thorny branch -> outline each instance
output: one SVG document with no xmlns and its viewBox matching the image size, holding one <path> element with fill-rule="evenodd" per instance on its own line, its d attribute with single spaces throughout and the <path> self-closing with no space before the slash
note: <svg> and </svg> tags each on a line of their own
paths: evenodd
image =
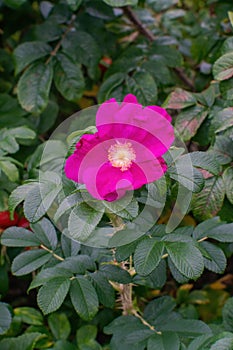
<svg viewBox="0 0 233 350">
<path fill-rule="evenodd" d="M 119 299 L 121 303 L 122 313 L 124 315 L 132 315 L 138 318 L 142 323 L 144 325 L 150 329 L 151 330 L 158 334 L 162 334 L 162 333 L 156 330 L 154 326 L 147 322 L 140 314 L 136 309 L 133 304 L 132 291 L 133 284 L 131 283 L 127 284 L 123 284 L 110 281 L 109 280 L 110 283 L 113 287 L 119 294 L 120 298 Z M 129 269 L 127 269 L 128 272 L 132 271 L 132 274 L 134 270 L 132 267 L 132 257 L 130 257 L 130 264 Z M 126 264 L 122 266 L 126 269 Z"/>
<path fill-rule="evenodd" d="M 136 15 L 130 6 L 126 6 L 122 8 L 125 14 L 129 19 L 135 26 L 142 35 L 143 35 L 151 42 L 155 41 L 155 39 L 156 39 L 154 35 L 150 30 L 146 28 Z M 174 70 L 174 71 L 177 75 L 190 90 L 194 91 L 194 85 L 192 81 L 188 78 L 182 70 L 182 69 L 176 67 L 172 69 Z"/>
<path fill-rule="evenodd" d="M 118 293 L 119 293 L 122 311 L 123 315 L 132 315 L 140 319 L 141 322 L 151 330 L 158 334 L 162 334 L 161 332 L 156 330 L 154 326 L 147 322 L 140 314 L 134 306 L 133 304 L 132 289 L 133 285 L 132 283 L 126 284 L 117 283 L 110 280 L 109 282 Z M 112 226 L 115 227 L 116 231 L 122 229 L 122 219 L 117 216 L 118 215 L 112 214 L 111 219 Z M 125 262 L 121 264 L 121 267 L 125 269 L 132 275 L 134 275 L 135 271 L 133 267 L 132 260 L 132 256 L 130 256 L 129 262 Z M 196 242 L 200 242 L 199 243 L 208 239 L 207 235 Z M 167 258 L 169 254 L 165 254 L 161 257 L 163 258 Z"/>
<path fill-rule="evenodd" d="M 47 60 L 45 64 L 47 65 L 50 61 L 51 61 L 52 57 L 56 56 L 56 55 L 62 44 L 62 42 L 73 27 L 74 22 L 76 19 L 76 15 L 73 15 L 69 24 L 65 31 L 62 35 L 60 40 L 59 41 L 56 45 L 54 49 L 50 52 L 50 55 Z"/>
</svg>

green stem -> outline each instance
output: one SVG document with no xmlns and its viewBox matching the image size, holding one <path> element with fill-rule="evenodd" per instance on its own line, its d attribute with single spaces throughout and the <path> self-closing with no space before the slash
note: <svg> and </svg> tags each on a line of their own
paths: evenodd
<svg viewBox="0 0 233 350">
<path fill-rule="evenodd" d="M 127 284 L 123 284 L 115 282 L 109 281 L 110 283 L 119 294 L 120 295 L 120 299 L 122 312 L 123 315 L 132 315 L 140 319 L 141 322 L 151 330 L 158 334 L 161 334 L 161 332 L 156 331 L 154 327 L 155 326 L 150 325 L 139 313 L 133 304 L 133 284 L 131 283 Z M 123 229 L 125 225 L 123 219 L 118 216 L 117 215 L 112 213 L 107 213 L 108 217 L 109 217 L 114 228 L 118 231 Z M 133 265 L 133 261 L 132 256 L 130 256 L 129 261 L 123 262 L 121 265 L 122 268 L 126 270 L 127 270 L 131 275 L 134 270 Z"/>
<path fill-rule="evenodd" d="M 53 255 L 57 260 L 64 261 L 64 259 L 60 256 L 55 253 L 54 252 L 54 251 L 48 248 L 42 244 L 41 246 L 40 244 L 40 248 L 41 248 Z"/>
</svg>

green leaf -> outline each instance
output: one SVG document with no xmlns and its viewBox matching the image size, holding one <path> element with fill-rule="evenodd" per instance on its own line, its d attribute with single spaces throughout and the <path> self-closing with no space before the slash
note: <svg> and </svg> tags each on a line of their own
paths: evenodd
<svg viewBox="0 0 233 350">
<path fill-rule="evenodd" d="M 36 135 L 36 134 L 33 130 L 26 126 L 20 126 L 22 127 L 18 127 L 9 129 L 9 133 L 13 136 L 20 141 L 20 139 L 27 139 L 31 140 L 35 139 Z"/>
<path fill-rule="evenodd" d="M 223 81 L 221 81 L 220 86 L 220 91 L 221 93 L 223 98 L 227 100 L 232 100 L 233 88 L 233 80 L 231 77 L 231 79 Z"/>
<path fill-rule="evenodd" d="M 204 180 L 202 175 L 199 171 L 192 167 L 192 163 L 190 158 L 189 155 L 187 155 L 180 157 L 175 163 L 175 165 L 168 168 L 168 173 L 171 178 L 177 181 L 182 185 L 189 190 L 193 192 L 200 192 L 202 189 L 204 184 Z"/>
<path fill-rule="evenodd" d="M 95 340 L 97 333 L 97 327 L 93 325 L 86 325 L 84 326 L 83 326 L 77 330 L 77 334 L 76 337 L 78 346 L 79 344 L 79 349 L 82 350 L 101 350 L 102 348 Z"/>
<path fill-rule="evenodd" d="M 130 5 L 134 6 L 138 4 L 138 0 L 103 0 L 106 4 L 114 7 L 119 7 L 123 6 Z"/>
<path fill-rule="evenodd" d="M 70 290 L 70 295 L 72 303 L 75 309 L 79 316 L 85 320 L 89 320 L 93 318 L 94 317 L 98 310 L 98 298 L 95 290 L 90 281 L 88 280 L 84 277 L 80 276 L 76 276 L 76 277 L 72 282 Z"/>
<path fill-rule="evenodd" d="M 82 254 L 79 254 L 79 255 L 66 258 L 66 259 L 55 266 L 56 269 L 59 268 L 65 269 L 72 273 L 77 274 L 83 274 L 87 271 L 85 270 L 95 270 L 96 267 L 94 262 L 92 258 L 90 256 Z"/>
<path fill-rule="evenodd" d="M 9 95 L 5 93 L 1 93 L 0 96 L 0 103 L 1 109 L 0 116 L 1 114 L 0 124 L 0 128 L 9 127 L 19 126 L 19 119 L 21 125 L 21 122 L 25 123 L 28 121 L 23 117 L 28 113 L 22 109 L 18 103 L 17 99 L 12 97 Z M 18 118 L 14 118 L 17 114 Z M 1 135 L 2 137 L 2 133 L 1 131 Z"/>
<path fill-rule="evenodd" d="M 225 187 L 226 191 L 226 195 L 229 201 L 233 204 L 233 168 L 229 167 L 224 171 L 223 176 L 223 180 Z"/>
<path fill-rule="evenodd" d="M 139 103 L 146 105 L 155 104 L 157 100 L 157 86 L 155 81 L 153 77 L 149 72 L 148 72 L 141 71 L 137 72 L 131 76 L 127 76 L 126 79 L 126 85 L 128 89 L 128 92 L 134 94 L 138 99 Z"/>
<path fill-rule="evenodd" d="M 201 247 L 204 248 L 205 251 L 207 251 L 209 257 L 211 257 L 211 260 L 204 257 L 204 262 L 205 268 L 216 273 L 218 273 L 220 274 L 224 272 L 226 267 L 227 261 L 225 255 L 222 250 L 222 249 L 218 247 L 218 246 L 208 242 L 204 242 L 200 243 Z"/>
<path fill-rule="evenodd" d="M 175 127 L 178 132 L 180 137 L 185 141 L 187 141 L 191 139 L 196 133 L 200 126 L 207 116 L 208 112 L 205 107 L 196 105 L 198 106 L 191 107 L 184 111 L 179 114 L 176 119 L 175 126 Z"/>
<path fill-rule="evenodd" d="M 65 340 L 69 337 L 71 330 L 71 328 L 70 323 L 65 313 L 54 313 L 48 316 L 48 323 L 52 333 L 55 338 L 55 339 L 60 340 L 58 339 Z"/>
<path fill-rule="evenodd" d="M 217 136 L 214 145 L 210 152 L 214 152 L 213 153 L 216 158 L 218 163 L 223 164 L 223 165 L 229 163 L 233 158 L 232 144 L 232 140 L 228 137 L 224 136 Z"/>
<path fill-rule="evenodd" d="M 30 41 L 23 43 L 16 47 L 14 51 L 15 67 L 16 65 L 15 74 L 19 74 L 22 70 L 34 61 L 45 56 L 49 55 L 52 50 L 51 46 L 50 46 L 44 42 L 40 41 L 35 41 L 29 42 Z"/>
<path fill-rule="evenodd" d="M 4 156 L 3 155 L 2 160 L 7 161 L 9 161 L 14 164 L 21 168 L 23 168 L 23 164 L 18 161 L 14 158 L 9 156 Z"/>
<path fill-rule="evenodd" d="M 11 214 L 11 218 L 13 218 L 13 214 L 15 210 L 16 207 L 23 201 L 24 201 L 28 193 L 35 185 L 35 183 L 33 182 L 31 183 L 25 184 L 17 187 L 14 190 L 11 194 L 9 198 L 9 210 Z"/>
<path fill-rule="evenodd" d="M 126 284 L 131 283 L 132 279 L 130 274 L 119 266 L 111 264 L 104 263 L 100 265 L 100 270 L 106 277 L 109 280 L 124 284 Z"/>
<path fill-rule="evenodd" d="M 206 89 L 200 93 L 196 93 L 195 95 L 198 101 L 202 104 L 208 107 L 212 107 L 215 101 L 216 96 L 217 94 L 216 89 L 217 91 L 216 86 L 218 86 L 218 82 L 215 86 L 214 84 L 211 85 Z"/>
<path fill-rule="evenodd" d="M 14 153 L 18 151 L 19 150 L 19 146 L 14 136 L 10 134 L 9 130 L 5 129 L 2 129 L 1 132 L 0 138 L 1 144 L 1 148 L 8 153 Z"/>
<path fill-rule="evenodd" d="M 222 224 L 214 227 L 209 230 L 206 235 L 210 238 L 212 238 L 218 241 L 223 242 L 233 242 L 233 223 L 228 223 L 230 224 Z"/>
<path fill-rule="evenodd" d="M 159 65 L 161 60 L 163 64 L 164 63 L 169 67 L 175 67 L 182 66 L 183 62 L 183 58 L 177 47 L 166 45 L 166 43 L 162 44 L 156 40 L 152 43 L 148 53 L 150 57 L 153 57 L 153 59 L 158 61 L 158 65 Z M 171 1 L 175 1 L 177 0 L 173 0 Z"/>
<path fill-rule="evenodd" d="M 189 156 L 191 160 L 193 165 L 196 167 L 204 169 L 215 175 L 218 175 L 221 170 L 221 167 L 216 160 L 216 158 L 213 154 L 206 152 L 200 152 L 196 151 L 198 152 L 192 152 L 187 155 L 188 158 Z"/>
<path fill-rule="evenodd" d="M 63 33 L 62 27 L 59 22 L 59 20 L 55 19 L 54 16 L 49 16 L 46 20 L 41 23 L 34 26 L 33 31 L 33 32 L 35 39 L 40 41 L 43 40 L 43 42 L 53 42 L 60 39 Z M 63 11 L 67 13 L 67 10 L 66 12 L 63 6 Z M 68 10 L 68 7 L 65 8 Z"/>
<path fill-rule="evenodd" d="M 77 334 L 76 336 L 78 345 L 79 344 L 85 344 L 89 342 L 89 340 L 92 340 L 96 338 L 97 334 L 98 331 L 96 326 L 94 325 L 87 325 L 83 326 L 77 330 Z"/>
<path fill-rule="evenodd" d="M 164 242 L 160 242 L 153 238 L 149 238 L 141 241 L 137 246 L 137 247 L 135 251 L 134 260 L 136 272 L 140 274 L 141 275 L 147 275 L 151 273 L 158 265 L 162 257 L 164 249 Z"/>
<path fill-rule="evenodd" d="M 0 335 L 5 333 L 10 327 L 12 321 L 12 317 L 10 312 L 6 304 L 2 302 L 0 302 Z"/>
<path fill-rule="evenodd" d="M 21 320 L 21 322 L 31 325 L 37 325 L 35 326 L 42 325 L 43 325 L 43 318 L 41 312 L 31 307 L 19 307 L 14 309 L 14 315 Z"/>
<path fill-rule="evenodd" d="M 177 109 L 181 109 L 189 107 L 196 104 L 197 101 L 196 100 L 195 96 L 191 93 L 180 88 L 176 88 L 168 97 L 164 103 L 163 106 L 164 108 Z"/>
<path fill-rule="evenodd" d="M 232 297 L 228 299 L 224 305 L 222 310 L 222 314 L 224 327 L 227 331 L 233 331 L 233 299 Z"/>
<path fill-rule="evenodd" d="M 162 259 L 159 264 L 149 275 L 145 276 L 135 275 L 133 279 L 133 283 L 135 283 L 137 285 L 141 285 L 154 289 L 161 289 L 165 284 L 167 279 L 166 270 L 166 263 L 164 259 Z"/>
<path fill-rule="evenodd" d="M 67 155 L 67 149 L 64 142 L 57 140 L 48 140 L 37 147 L 34 153 L 28 160 L 28 171 L 34 173 L 38 171 L 38 167 L 40 170 L 40 182 L 45 184 L 50 182 L 55 183 L 57 187 L 61 181 L 61 175 L 63 171 L 63 166 L 64 160 Z"/>
<path fill-rule="evenodd" d="M 82 203 L 73 209 L 69 217 L 68 227 L 70 235 L 73 239 L 83 242 L 87 239 L 98 224 L 101 219 L 103 215 L 103 211 L 96 211 L 96 210 L 85 203 Z"/>
<path fill-rule="evenodd" d="M 38 134 L 43 134 L 51 128 L 54 124 L 58 115 L 59 109 L 58 104 L 55 102 L 51 100 L 50 100 L 45 110 L 41 113 L 38 127 L 37 128 Z"/>
<path fill-rule="evenodd" d="M 115 292 L 113 288 L 109 282 L 108 281 L 107 277 L 102 272 L 98 271 L 94 272 L 95 273 L 90 274 L 90 277 L 96 290 L 99 301 L 103 305 L 108 308 L 113 308 L 115 304 Z"/>
<path fill-rule="evenodd" d="M 138 70 L 139 65 L 140 66 L 144 59 L 144 54 L 142 50 L 142 48 L 140 48 L 134 45 L 129 45 L 127 48 L 122 51 L 117 59 L 113 61 L 112 65 L 110 66 L 105 74 L 105 75 L 107 79 L 109 78 L 116 73 L 124 73 L 125 75 L 130 72 Z"/>
<path fill-rule="evenodd" d="M 141 66 L 141 68 L 151 73 L 155 80 L 157 84 L 159 83 L 165 85 L 170 85 L 172 82 L 172 77 L 169 69 L 163 61 L 164 60 L 157 60 L 152 57 L 148 57 L 148 61 L 143 62 L 143 63 Z"/>
<path fill-rule="evenodd" d="M 175 301 L 172 297 L 168 296 L 163 296 L 153 300 L 146 305 L 144 312 L 144 318 L 150 322 L 156 325 L 156 327 L 160 325 L 161 324 L 166 323 L 169 317 L 173 317 L 173 310 L 174 310 L 176 306 L 176 302 Z"/>
<path fill-rule="evenodd" d="M 108 333 L 113 333 L 113 337 L 110 344 L 112 349 L 117 349 L 116 344 L 121 344 L 121 349 L 135 349 L 135 345 L 137 350 L 141 350 L 145 349 L 146 342 L 149 337 L 155 333 L 140 322 L 136 317 L 130 316 L 122 316 L 113 320 L 110 325 L 104 328 L 105 333 L 110 334 Z M 111 346 L 114 344 L 116 346 Z M 137 346 L 140 344 L 142 346 Z"/>
<path fill-rule="evenodd" d="M 125 335 L 124 339 L 125 343 L 130 344 L 141 343 L 147 340 L 150 336 L 154 334 L 154 331 L 153 331 L 148 328 L 141 327 L 141 329 L 137 329 L 134 331 L 130 332 L 126 335 Z"/>
<path fill-rule="evenodd" d="M 53 348 L 50 349 L 52 350 L 77 350 L 77 349 L 76 345 L 65 340 L 60 340 L 56 341 L 53 347 Z"/>
<path fill-rule="evenodd" d="M 231 350 L 233 347 L 233 336 L 229 337 L 227 337 L 220 339 L 213 344 L 209 349 L 212 350 Z"/>
<path fill-rule="evenodd" d="M 207 236 L 208 232 L 213 228 L 217 226 L 221 225 L 219 217 L 216 217 L 209 219 L 202 222 L 195 227 L 193 233 L 193 238 L 197 240 L 198 240 Z"/>
<path fill-rule="evenodd" d="M 188 283 L 189 279 L 190 278 L 188 278 L 181 273 L 176 267 L 168 255 L 168 260 L 167 258 L 168 263 L 168 267 L 171 272 L 171 273 L 174 278 L 178 283 L 183 284 Z"/>
<path fill-rule="evenodd" d="M 233 51 L 233 39 L 231 36 L 227 38 L 223 43 L 221 47 L 221 53 L 223 54 L 228 53 L 232 51 Z"/>
<path fill-rule="evenodd" d="M 4 231 L 1 237 L 1 244 L 11 247 L 22 247 L 39 246 L 42 242 L 36 237 L 34 233 L 24 228 L 20 227 L 16 227 L 12 226 L 14 227 L 10 227 L 5 230 Z"/>
<path fill-rule="evenodd" d="M 230 78 L 233 76 L 233 52 L 229 52 L 220 57 L 214 64 L 213 67 L 213 71 L 214 79 L 222 81 Z"/>
<path fill-rule="evenodd" d="M 71 9 L 73 11 L 77 11 L 77 10 L 80 6 L 82 2 L 82 0 L 66 0 L 67 2 L 67 3 Z"/>
<path fill-rule="evenodd" d="M 95 80 L 98 75 L 98 64 L 101 58 L 101 51 L 97 42 L 92 35 L 83 31 L 80 30 L 76 31 L 70 31 L 66 36 L 62 42 L 63 52 L 69 52 L 69 56 L 72 57 L 75 62 L 83 64 L 87 68 L 88 74 L 90 78 Z"/>
<path fill-rule="evenodd" d="M 60 185 L 52 181 L 52 178 L 51 181 L 44 182 L 44 181 L 40 183 L 35 185 L 28 193 L 25 199 L 24 204 L 24 212 L 27 219 L 31 222 L 35 222 L 39 220 L 45 214 L 52 204 L 57 196 L 61 189 Z M 33 206 L 31 205 L 33 201 Z"/>
<path fill-rule="evenodd" d="M 16 9 L 23 5 L 27 0 L 4 0 L 4 3 L 8 6 L 14 9 Z"/>
<path fill-rule="evenodd" d="M 137 245 L 139 241 L 139 240 L 135 241 L 134 241 L 131 243 L 120 246 L 116 248 L 116 258 L 118 262 L 123 262 L 121 261 L 127 260 L 128 257 L 133 254 Z"/>
<path fill-rule="evenodd" d="M 84 90 L 85 86 L 84 78 L 82 73 L 81 66 L 75 62 L 68 56 L 62 53 L 61 53 L 56 56 L 57 61 L 55 65 L 54 75 L 54 79 L 55 85 L 58 90 L 63 96 L 65 98 L 70 101 L 75 101 L 81 98 Z"/>
<path fill-rule="evenodd" d="M 95 134 L 93 133 L 97 132 L 97 128 L 94 126 L 90 126 L 82 130 L 77 130 L 71 133 L 66 139 L 69 146 L 70 147 L 77 143 L 80 139 L 82 135 L 87 134 Z"/>
<path fill-rule="evenodd" d="M 50 281 L 55 278 L 55 279 L 58 277 L 62 277 L 71 278 L 73 274 L 69 271 L 65 269 L 59 268 L 59 263 L 57 268 L 57 266 L 49 268 L 45 268 L 40 271 L 34 278 L 31 283 L 28 289 L 29 292 L 30 290 L 38 287 Z"/>
<path fill-rule="evenodd" d="M 26 333 L 22 335 L 16 337 L 12 337 L 6 338 L 0 341 L 0 348 L 3 350 L 11 350 L 15 349 L 20 350 L 28 350 L 35 349 L 38 341 L 46 337 L 46 335 L 38 332 L 32 332 L 30 333 Z"/>
<path fill-rule="evenodd" d="M 44 314 L 48 314 L 57 310 L 62 304 L 69 290 L 70 286 L 71 283 L 69 278 L 65 277 L 57 277 L 46 283 L 41 287 L 38 293 L 37 297 L 37 301 L 40 308 Z"/>
<path fill-rule="evenodd" d="M 229 107 L 221 110 L 217 113 L 213 123 L 215 129 L 215 133 L 220 133 L 227 130 L 228 129 L 233 127 L 233 107 Z"/>
<path fill-rule="evenodd" d="M 180 272 L 182 274 L 187 277 L 191 279 L 195 279 L 199 277 L 203 271 L 204 267 L 203 257 L 199 250 L 193 245 L 188 242 L 165 242 L 165 246 L 167 250 L 169 256 L 175 266 Z"/>
<path fill-rule="evenodd" d="M 110 202 L 104 201 L 103 203 L 106 208 L 107 208 L 107 212 L 114 213 L 123 218 L 130 220 L 137 217 L 138 215 L 139 208 L 138 203 L 136 199 L 132 198 L 132 199 L 129 203 L 129 198 L 126 196 L 124 196 L 124 197 L 116 201 Z"/>
<path fill-rule="evenodd" d="M 18 181 L 19 177 L 19 173 L 17 168 L 16 165 L 9 161 L 5 160 L 0 160 L 0 170 L 2 170 L 9 179 L 10 181 L 14 182 Z"/>
<path fill-rule="evenodd" d="M 121 73 L 115 73 L 108 78 L 102 83 L 98 93 L 98 102 L 101 103 L 102 103 L 112 97 L 113 97 L 115 88 L 116 88 L 121 85 L 125 79 L 125 74 Z"/>
<path fill-rule="evenodd" d="M 193 212 L 196 217 L 202 220 L 205 220 L 210 218 L 218 213 L 222 206 L 225 194 L 225 189 L 223 181 L 221 177 L 214 176 L 205 180 L 205 186 L 199 194 L 194 195 L 192 205 Z"/>
<path fill-rule="evenodd" d="M 36 237 L 48 248 L 55 250 L 57 246 L 58 240 L 57 241 L 57 236 L 55 228 L 52 224 L 47 218 L 44 218 L 37 223 L 31 224 L 31 228 L 32 228 Z"/>
<path fill-rule="evenodd" d="M 168 166 L 172 165 L 175 161 L 176 161 L 183 155 L 185 151 L 184 148 L 172 146 L 171 147 L 167 153 L 163 156 Z"/>
<path fill-rule="evenodd" d="M 72 240 L 64 235 L 62 235 L 61 238 L 61 246 L 63 253 L 65 257 L 66 258 L 74 256 L 76 256 L 80 250 L 80 248 L 81 248 L 79 243 L 73 240 Z"/>
<path fill-rule="evenodd" d="M 197 337 L 189 344 L 188 349 L 189 350 L 207 350 L 205 346 L 205 345 L 209 344 L 209 340 L 213 337 L 212 336 L 211 334 L 205 334 L 207 335 L 202 335 Z"/>
<path fill-rule="evenodd" d="M 189 337 L 194 337 L 211 332 L 209 327 L 208 326 L 208 325 L 203 322 L 198 320 L 180 319 L 176 319 L 175 321 L 171 320 L 170 321 L 169 318 L 167 323 L 161 327 L 162 332 L 166 331 L 170 331 L 179 333 L 180 336 Z"/>
<path fill-rule="evenodd" d="M 13 260 L 11 270 L 12 268 L 12 273 L 17 276 L 25 275 L 37 269 L 46 263 L 51 258 L 51 254 L 45 251 L 40 249 L 38 249 L 34 250 L 26 251 L 16 256 L 17 257 Z"/>
<path fill-rule="evenodd" d="M 141 323 L 139 319 L 131 315 L 129 315 L 123 316 L 123 315 L 114 319 L 111 323 L 106 326 L 105 325 L 104 332 L 105 334 L 109 334 L 124 333 L 124 335 L 130 332 L 135 329 L 145 329 L 143 324 Z"/>
<path fill-rule="evenodd" d="M 160 335 L 156 334 L 149 338 L 147 348 L 149 350 L 179 350 L 180 348 L 180 342 L 179 338 L 176 333 L 169 332 L 165 332 Z"/>
<path fill-rule="evenodd" d="M 50 63 L 46 65 L 42 62 L 38 62 L 31 65 L 23 74 L 20 78 L 18 84 L 18 98 L 21 105 L 25 110 L 31 113 L 40 114 L 46 107 L 48 103 L 49 99 L 49 94 L 53 76 L 53 71 L 52 64 Z"/>
</svg>

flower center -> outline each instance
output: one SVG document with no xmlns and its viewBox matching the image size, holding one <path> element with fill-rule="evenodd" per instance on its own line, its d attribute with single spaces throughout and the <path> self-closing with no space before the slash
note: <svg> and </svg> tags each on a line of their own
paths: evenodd
<svg viewBox="0 0 233 350">
<path fill-rule="evenodd" d="M 136 159 L 136 155 L 131 143 L 130 142 L 122 143 L 118 142 L 114 145 L 111 145 L 111 146 L 108 151 L 108 158 L 111 163 L 112 166 L 115 167 L 122 168 L 119 170 L 124 171 L 129 170 L 127 169 L 131 167 L 133 161 Z"/>
</svg>

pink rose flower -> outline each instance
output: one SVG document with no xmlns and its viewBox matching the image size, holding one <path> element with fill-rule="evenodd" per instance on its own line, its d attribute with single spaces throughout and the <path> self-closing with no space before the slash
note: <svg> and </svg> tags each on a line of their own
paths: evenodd
<svg viewBox="0 0 233 350">
<path fill-rule="evenodd" d="M 84 134 L 76 145 L 76 151 L 66 160 L 65 169 L 65 173 L 68 178 L 74 181 L 85 185 L 89 193 L 96 199 L 110 201 L 114 201 L 124 196 L 126 191 L 137 189 L 145 184 L 150 183 L 161 178 L 167 169 L 165 162 L 161 156 L 169 149 L 174 139 L 174 130 L 171 124 L 171 118 L 163 108 L 156 106 L 152 106 L 144 107 L 138 103 L 137 98 L 133 95 L 129 93 L 120 104 L 113 98 L 103 103 L 98 109 L 96 117 L 96 126 L 98 131 L 94 134 Z"/>
</svg>

